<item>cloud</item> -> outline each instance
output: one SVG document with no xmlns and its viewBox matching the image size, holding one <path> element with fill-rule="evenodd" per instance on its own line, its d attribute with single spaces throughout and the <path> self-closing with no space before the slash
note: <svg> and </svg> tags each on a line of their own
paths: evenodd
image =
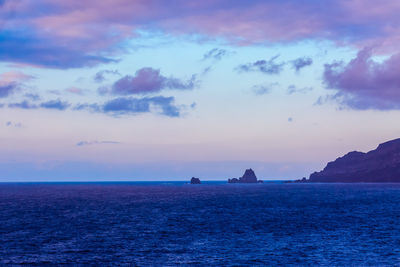
<svg viewBox="0 0 400 267">
<path fill-rule="evenodd" d="M 83 95 L 85 94 L 85 90 L 80 88 L 75 87 L 71 87 L 64 90 L 67 92 L 73 94 L 79 95 Z"/>
<path fill-rule="evenodd" d="M 312 87 L 308 87 L 298 88 L 297 86 L 293 85 L 289 85 L 287 89 L 287 93 L 290 95 L 297 93 L 305 94 L 306 93 L 313 90 L 313 88 Z"/>
<path fill-rule="evenodd" d="M 232 53 L 228 51 L 228 50 L 216 48 L 213 48 L 204 54 L 203 59 L 204 60 L 212 59 L 218 61 L 225 57 L 230 55 Z"/>
<path fill-rule="evenodd" d="M 79 111 L 83 110 L 87 110 L 91 112 L 101 112 L 101 106 L 99 104 L 95 103 L 91 104 L 85 103 L 83 104 L 78 104 L 72 109 L 75 110 Z"/>
<path fill-rule="evenodd" d="M 62 95 L 62 92 L 59 90 L 48 90 L 47 92 L 50 94 L 60 96 Z"/>
<path fill-rule="evenodd" d="M 8 106 L 10 108 L 29 109 L 36 109 L 40 108 L 47 109 L 54 109 L 62 111 L 66 110 L 70 105 L 68 102 L 59 100 L 52 100 L 40 103 L 39 105 L 33 104 L 26 100 L 23 101 L 14 103 L 9 103 Z"/>
<path fill-rule="evenodd" d="M 76 146 L 83 146 L 92 145 L 109 144 L 120 144 L 120 142 L 112 141 L 81 141 L 77 143 Z"/>
<path fill-rule="evenodd" d="M 264 86 L 260 85 L 262 86 L 253 86 L 253 92 L 257 95 L 262 95 L 270 93 L 271 89 L 270 87 Z"/>
<path fill-rule="evenodd" d="M 279 86 L 279 83 L 275 82 L 276 83 L 272 83 L 264 85 L 254 85 L 251 89 L 252 92 L 257 95 L 262 95 L 269 94 L 275 87 Z"/>
<path fill-rule="evenodd" d="M 23 85 L 22 83 L 30 80 L 34 78 L 33 76 L 24 74 L 25 73 L 13 71 L 8 71 L 10 72 L 5 72 L 1 74 L 0 75 L 0 98 L 4 98 L 7 97 L 20 89 Z"/>
<path fill-rule="evenodd" d="M 70 105 L 68 102 L 59 100 L 49 100 L 51 101 L 44 102 L 40 104 L 41 109 L 42 108 L 49 109 L 54 109 L 62 111 L 67 109 Z"/>
<path fill-rule="evenodd" d="M 12 103 L 8 104 L 8 107 L 11 108 L 28 109 L 37 109 L 38 107 L 38 106 L 29 102 L 25 100 L 20 102 L 14 103 Z"/>
<path fill-rule="evenodd" d="M 196 85 L 196 75 L 194 75 L 187 81 L 182 81 L 176 78 L 170 77 L 166 77 L 160 74 L 160 70 L 151 68 L 144 68 L 137 70 L 134 76 L 128 75 L 123 77 L 114 83 L 112 87 L 111 93 L 118 95 L 144 94 L 149 93 L 155 93 L 159 92 L 164 89 L 188 90 L 192 90 Z"/>
<path fill-rule="evenodd" d="M 34 101 L 36 101 L 40 99 L 40 96 L 38 94 L 28 93 L 24 95 L 26 97 Z"/>
<path fill-rule="evenodd" d="M 256 95 L 265 95 L 271 93 L 271 92 L 275 87 L 279 86 L 279 83 L 275 82 L 274 83 L 264 84 L 254 85 L 250 88 L 251 92 L 252 92 Z"/>
<path fill-rule="evenodd" d="M 311 58 L 307 57 L 301 57 L 303 58 L 298 58 L 294 60 L 291 61 L 292 67 L 297 71 L 295 72 L 299 72 L 302 68 L 312 65 L 313 61 Z"/>
<path fill-rule="evenodd" d="M 283 68 L 286 63 L 284 62 L 276 63 L 275 60 L 280 56 L 278 55 L 275 56 L 267 60 L 259 60 L 252 63 L 245 64 L 239 65 L 236 69 L 237 71 L 242 72 L 256 72 L 254 71 L 260 72 L 266 74 L 280 74 L 283 69 Z"/>
<path fill-rule="evenodd" d="M 102 113 L 109 114 L 114 116 L 127 115 L 133 115 L 137 114 L 153 112 L 170 117 L 179 117 L 181 114 L 180 108 L 174 104 L 175 98 L 171 97 L 155 96 L 157 97 L 146 97 L 142 98 L 124 97 L 117 98 L 104 102 L 106 103 L 100 104 L 95 103 L 91 104 L 85 103 L 76 105 L 72 110 L 87 110 L 91 112 L 98 113 Z"/>
<path fill-rule="evenodd" d="M 0 11 L 0 24 L 2 28 L 0 35 L 0 60 L 4 61 L 58 68 L 69 68 L 86 66 L 117 61 L 114 57 L 125 51 L 127 40 L 139 37 L 141 31 L 161 31 L 174 36 L 194 34 L 213 39 L 217 38 L 227 40 L 231 43 L 243 45 L 297 42 L 303 40 L 332 40 L 339 44 L 349 44 L 357 47 L 370 46 L 378 46 L 385 51 L 397 51 L 400 40 L 399 36 L 400 30 L 400 2 L 391 0 L 351 0 L 309 0 L 305 1 L 289 0 L 255 0 L 251 1 L 243 0 L 232 1 L 228 0 L 206 0 L 199 2 L 183 0 L 172 0 L 166 5 L 164 0 L 141 1 L 137 0 L 106 0 L 102 1 L 88 0 L 50 1 L 46 0 L 26 1 L 17 1 L 9 0 L 4 2 Z"/>
<path fill-rule="evenodd" d="M 319 99 L 318 102 L 320 104 L 327 101 L 337 101 L 342 108 L 347 108 L 363 110 L 368 109 L 386 110 L 395 109 L 400 109 L 400 53 L 396 54 L 381 62 L 377 62 L 372 59 L 372 49 L 366 48 L 359 51 L 356 57 L 346 64 L 343 62 L 336 62 L 329 64 L 325 64 L 323 78 L 327 88 L 336 90 L 335 94 Z"/>
<path fill-rule="evenodd" d="M 209 66 L 205 68 L 201 71 L 200 75 L 202 76 L 205 76 L 207 74 L 212 70 L 212 66 Z"/>
<path fill-rule="evenodd" d="M 19 89 L 19 87 L 17 83 L 10 83 L 8 84 L 0 85 L 0 98 L 4 98 L 7 97 L 13 93 L 17 90 Z"/>
<path fill-rule="evenodd" d="M 10 103 L 6 106 L 9 108 L 26 109 L 26 110 L 37 109 L 44 109 L 64 111 L 69 109 L 77 111 L 89 111 L 95 113 L 102 113 L 114 116 L 127 115 L 134 115 L 144 113 L 154 113 L 170 117 L 181 117 L 181 107 L 175 105 L 175 97 L 153 96 L 155 97 L 145 97 L 141 98 L 125 97 L 116 98 L 105 102 L 101 104 L 99 103 L 91 103 L 93 104 L 86 103 L 76 104 L 73 108 L 69 102 L 58 100 L 60 99 L 43 102 L 37 105 L 25 100 L 20 102 Z M 194 104 L 191 108 L 195 108 Z M 1 104 L 0 107 L 4 107 Z"/>
<path fill-rule="evenodd" d="M 105 76 L 110 74 L 111 75 L 122 75 L 116 70 L 104 70 L 97 72 L 94 77 L 94 81 L 100 83 L 106 80 L 106 78 Z"/>
<path fill-rule="evenodd" d="M 26 82 L 31 80 L 35 78 L 34 76 L 30 75 L 17 71 L 10 71 L 0 74 L 0 81 L 3 82 Z"/>
<path fill-rule="evenodd" d="M 56 35 L 52 36 L 41 35 L 40 30 L 36 29 L 29 33 L 29 30 L 18 30 L 10 32 L 4 31 L 0 32 L 0 61 L 10 62 L 30 65 L 33 66 L 39 66 L 62 69 L 75 68 L 87 66 L 93 66 L 102 63 L 118 62 L 118 59 L 115 59 L 98 55 L 92 55 L 83 47 L 77 47 L 73 48 L 76 44 L 70 46 L 60 43 Z M 75 38 L 65 38 L 68 40 L 75 41 Z M 25 25 L 29 28 L 31 26 Z"/>
<path fill-rule="evenodd" d="M 6 125 L 7 127 L 22 128 L 22 123 L 18 122 L 19 123 L 13 123 L 15 122 L 8 121 L 7 123 L 6 121 Z"/>
<path fill-rule="evenodd" d="M 174 97 L 169 97 L 157 96 L 155 97 L 134 98 L 130 97 L 125 98 L 123 97 L 114 99 L 107 102 L 103 105 L 102 110 L 105 113 L 110 113 L 114 115 L 118 115 L 131 114 L 139 113 L 150 112 L 152 106 L 160 110 L 156 113 L 171 117 L 180 117 L 180 111 L 178 107 L 174 105 Z"/>
</svg>

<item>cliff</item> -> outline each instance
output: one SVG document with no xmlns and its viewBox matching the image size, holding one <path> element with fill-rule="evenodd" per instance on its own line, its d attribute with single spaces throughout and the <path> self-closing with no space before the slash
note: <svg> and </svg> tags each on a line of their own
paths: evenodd
<svg viewBox="0 0 400 267">
<path fill-rule="evenodd" d="M 400 182 L 400 139 L 396 139 L 379 145 L 376 149 L 366 153 L 354 151 L 347 154 L 327 164 L 327 165 L 322 171 L 312 173 L 306 182 Z"/>
</svg>

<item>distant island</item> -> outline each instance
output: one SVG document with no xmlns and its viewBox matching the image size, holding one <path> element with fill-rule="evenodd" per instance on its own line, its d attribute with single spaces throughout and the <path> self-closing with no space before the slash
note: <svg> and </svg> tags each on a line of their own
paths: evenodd
<svg viewBox="0 0 400 267">
<path fill-rule="evenodd" d="M 251 169 L 246 169 L 246 170 L 242 177 L 238 178 L 236 178 L 228 179 L 228 183 L 260 183 L 264 182 L 262 180 L 258 180 L 253 170 L 250 168 Z"/>
<path fill-rule="evenodd" d="M 199 178 L 192 177 L 190 183 L 191 184 L 201 184 L 201 182 Z"/>
<path fill-rule="evenodd" d="M 380 144 L 375 150 L 373 150 L 366 153 L 356 151 L 350 152 L 342 157 L 340 157 L 333 162 L 329 162 L 325 168 L 321 171 L 312 173 L 308 179 L 303 178 L 294 182 L 362 182 L 395 183 L 400 182 L 400 138 Z"/>
</svg>

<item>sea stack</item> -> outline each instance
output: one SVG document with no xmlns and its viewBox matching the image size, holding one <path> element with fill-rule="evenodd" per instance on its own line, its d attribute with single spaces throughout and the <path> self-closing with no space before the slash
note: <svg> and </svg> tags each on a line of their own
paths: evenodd
<svg viewBox="0 0 400 267">
<path fill-rule="evenodd" d="M 251 169 L 246 169 L 246 170 L 242 177 L 238 178 L 236 178 L 228 179 L 228 183 L 254 183 L 263 182 L 260 180 L 258 180 L 253 170 L 250 168 Z"/>
<path fill-rule="evenodd" d="M 190 183 L 191 184 L 201 184 L 201 182 L 199 178 L 192 177 Z"/>
</svg>

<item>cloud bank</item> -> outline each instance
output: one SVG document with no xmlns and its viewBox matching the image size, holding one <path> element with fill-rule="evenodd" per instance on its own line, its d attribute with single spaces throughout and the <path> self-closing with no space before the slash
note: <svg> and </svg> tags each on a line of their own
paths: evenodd
<svg viewBox="0 0 400 267">
<path fill-rule="evenodd" d="M 84 110 L 96 113 L 101 113 L 114 116 L 129 115 L 134 115 L 146 113 L 153 113 L 170 117 L 181 117 L 181 107 L 175 105 L 175 97 L 153 96 L 155 97 L 145 97 L 141 98 L 125 97 L 114 98 L 103 103 L 91 103 L 93 104 L 86 103 L 74 105 L 66 101 L 56 100 L 52 100 L 36 104 L 29 102 L 31 101 L 26 100 L 19 102 L 9 103 L 6 107 L 13 109 L 13 108 L 30 110 L 39 109 L 57 110 L 60 111 L 71 110 L 80 111 Z"/>
<path fill-rule="evenodd" d="M 118 56 L 124 52 L 124 41 L 140 37 L 139 31 L 160 31 L 173 36 L 195 34 L 210 38 L 222 38 L 233 44 L 243 45 L 297 42 L 303 40 L 331 40 L 340 45 L 351 45 L 355 47 L 376 46 L 382 51 L 389 53 L 396 52 L 400 43 L 400 3 L 392 0 L 382 0 L 378 2 L 374 0 L 307 0 L 303 1 L 291 0 L 255 0 L 251 1 L 243 0 L 232 1 L 228 0 L 206 0 L 199 2 L 180 0 L 170 0 L 167 5 L 164 0 L 105 0 L 101 1 L 89 0 L 84 1 L 72 0 L 67 1 L 29 0 L 4 0 L 0 10 L 0 61 L 43 66 L 53 68 L 72 68 L 118 61 Z"/>
</svg>

